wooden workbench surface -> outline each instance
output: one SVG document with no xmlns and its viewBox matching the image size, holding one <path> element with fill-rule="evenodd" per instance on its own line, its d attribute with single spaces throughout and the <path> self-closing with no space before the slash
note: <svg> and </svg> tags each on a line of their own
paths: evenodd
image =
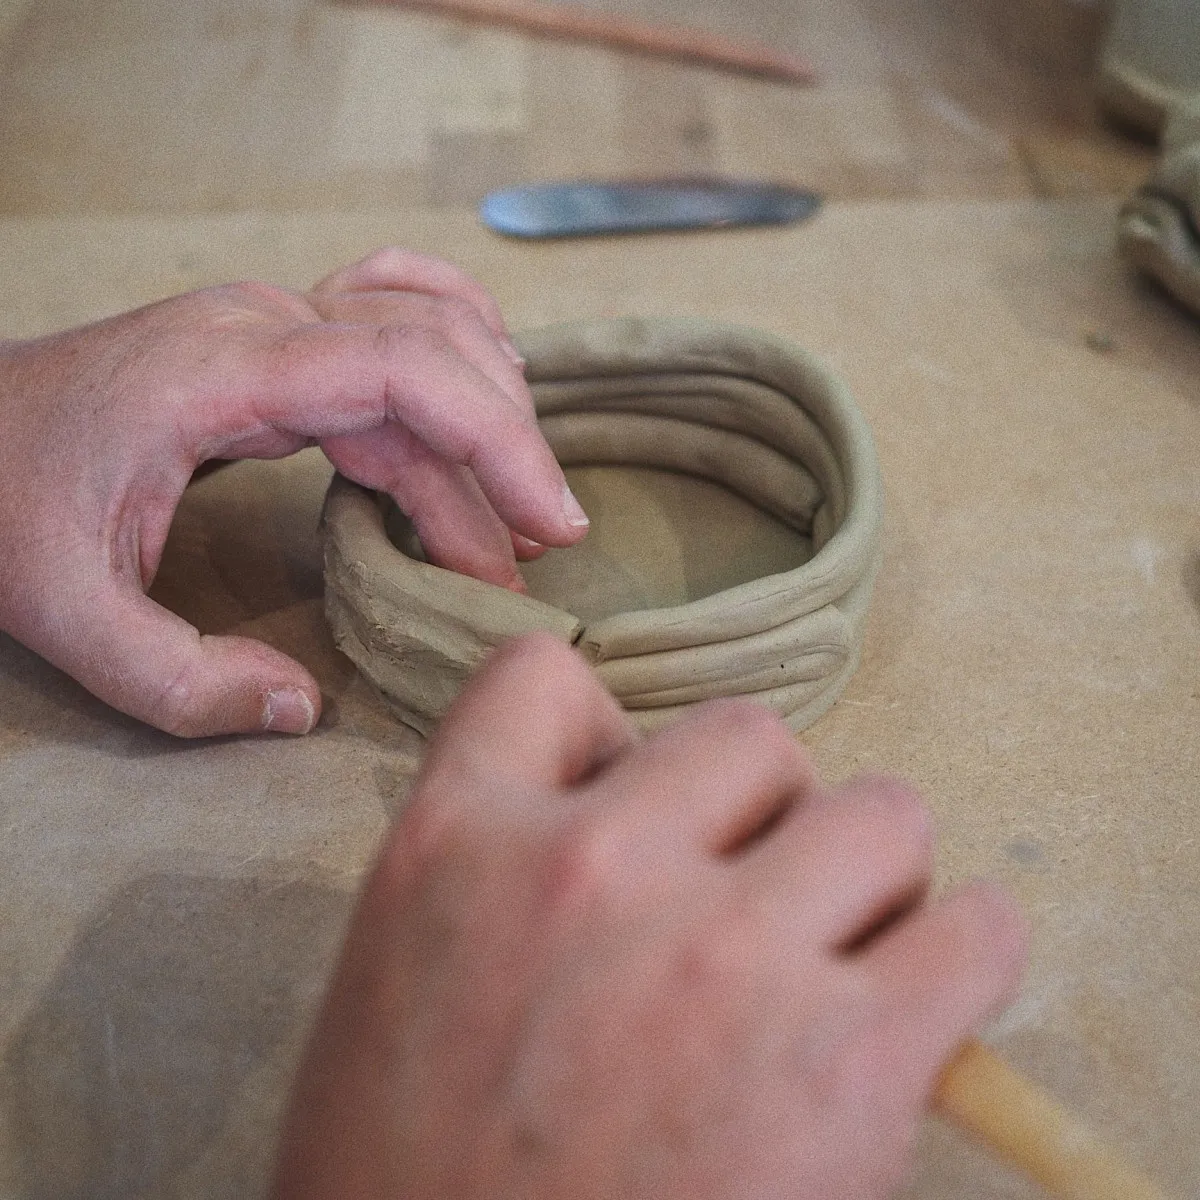
<svg viewBox="0 0 1200 1200">
<path fill-rule="evenodd" d="M 835 779 L 863 769 L 896 769 L 923 787 L 939 816 L 941 880 L 994 875 L 1016 890 L 1034 926 L 1033 960 L 1022 998 L 990 1034 L 1006 1056 L 1079 1110 L 1180 1196 L 1200 1195 L 1200 798 L 1200 326 L 1130 279 L 1111 254 L 1111 202 L 837 205 L 795 230 L 527 247 L 487 236 L 465 211 L 206 217 L 48 218 L 0 222 L 0 330 L 29 335 L 194 285 L 250 275 L 297 285 L 387 240 L 453 256 L 495 290 L 515 326 L 600 314 L 700 314 L 781 331 L 827 357 L 848 379 L 876 432 L 888 495 L 886 551 L 862 666 L 841 703 L 804 737 L 822 769 Z M 159 596 L 208 630 L 253 630 L 308 662 L 329 698 L 328 717 L 309 739 L 180 743 L 113 714 L 11 641 L 0 640 L 0 1197 L 251 1196 L 264 1178 L 277 1111 L 358 881 L 386 822 L 401 807 L 418 749 L 330 647 L 319 616 L 320 568 L 314 525 L 326 470 L 310 453 L 288 463 L 240 465 L 202 481 L 185 499 L 158 586 Z M 1034 1196 L 952 1133 L 930 1125 L 912 1194 L 924 1200 Z"/>
<path fill-rule="evenodd" d="M 571 0 L 651 21 L 686 22 L 732 36 L 753 37 L 814 60 L 821 86 L 802 88 L 620 54 L 601 47 L 551 42 L 426 14 L 309 0 L 187 0 L 0 0 L 0 215 L 313 210 L 339 211 L 373 205 L 449 208 L 475 202 L 489 189 L 541 178 L 718 172 L 796 182 L 840 199 L 1074 197 L 1126 191 L 1146 176 L 1152 153 L 1102 127 L 1091 99 L 1092 60 L 1104 23 L 1102 6 L 1073 0 L 636 0 Z"/>
</svg>

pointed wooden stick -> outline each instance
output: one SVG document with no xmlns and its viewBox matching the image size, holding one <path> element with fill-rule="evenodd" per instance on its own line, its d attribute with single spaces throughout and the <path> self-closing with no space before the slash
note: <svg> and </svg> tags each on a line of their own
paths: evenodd
<svg viewBox="0 0 1200 1200">
<path fill-rule="evenodd" d="M 730 38 L 693 28 L 658 25 L 571 4 L 544 3 L 539 0 L 341 0 L 350 3 L 377 4 L 421 10 L 520 29 L 543 36 L 594 43 L 650 55 L 704 64 L 732 71 L 807 85 L 816 81 L 811 65 L 799 56 L 777 50 L 769 44 Z"/>
<path fill-rule="evenodd" d="M 1148 1179 L 1107 1147 L 1050 1096 L 1015 1071 L 977 1040 L 966 1043 L 942 1074 L 935 1093 L 934 1107 L 942 1116 L 976 1136 L 995 1153 L 1020 1168 L 1060 1200 L 1165 1200 L 1165 1196 Z"/>
</svg>

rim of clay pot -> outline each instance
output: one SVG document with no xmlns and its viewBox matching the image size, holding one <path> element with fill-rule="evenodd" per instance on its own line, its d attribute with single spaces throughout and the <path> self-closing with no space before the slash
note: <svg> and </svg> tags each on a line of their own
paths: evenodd
<svg viewBox="0 0 1200 1200">
<path fill-rule="evenodd" d="M 760 331 L 700 320 L 629 318 L 551 326 L 518 338 L 543 430 L 564 465 L 597 464 L 662 466 L 722 484 L 812 538 L 813 553 L 805 563 L 683 604 L 615 614 L 586 624 L 569 612 L 410 558 L 390 541 L 376 496 L 336 476 L 325 507 L 327 612 L 339 644 L 411 724 L 427 732 L 470 671 L 496 643 L 517 633 L 544 628 L 577 645 L 640 723 L 655 724 L 707 696 L 753 694 L 802 728 L 832 704 L 856 665 L 882 534 L 882 487 L 871 432 L 842 382 L 812 355 L 784 339 Z"/>
</svg>

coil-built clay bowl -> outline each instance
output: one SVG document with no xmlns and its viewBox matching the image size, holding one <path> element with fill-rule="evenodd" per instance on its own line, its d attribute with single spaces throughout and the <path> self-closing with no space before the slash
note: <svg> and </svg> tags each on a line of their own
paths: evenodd
<svg viewBox="0 0 1200 1200">
<path fill-rule="evenodd" d="M 388 502 L 337 476 L 325 504 L 326 612 L 337 643 L 406 723 L 427 735 L 444 713 L 466 679 L 498 643 L 520 633 L 543 629 L 578 647 L 638 724 L 648 728 L 670 720 L 693 703 L 716 696 L 750 696 L 780 713 L 794 730 L 805 728 L 833 704 L 856 667 L 882 536 L 882 489 L 871 432 L 844 385 L 811 355 L 786 341 L 757 331 L 697 320 L 627 319 L 554 326 L 519 338 L 543 433 L 563 465 L 646 466 L 706 479 L 736 494 L 810 540 L 811 556 L 790 569 L 758 577 L 679 605 L 613 613 L 588 623 L 566 610 L 430 565 L 398 548 L 404 537 L 388 534 Z"/>
</svg>

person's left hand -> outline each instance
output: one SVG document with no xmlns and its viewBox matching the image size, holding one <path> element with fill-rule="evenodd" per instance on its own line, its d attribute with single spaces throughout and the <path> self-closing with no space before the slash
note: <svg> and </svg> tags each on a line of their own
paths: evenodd
<svg viewBox="0 0 1200 1200">
<path fill-rule="evenodd" d="M 197 291 L 62 334 L 0 346 L 0 627 L 67 672 L 107 703 L 181 737 L 263 730 L 306 733 L 320 712 L 320 689 L 301 665 L 258 641 L 205 635 L 146 598 L 179 500 L 196 466 L 210 459 L 277 458 L 318 443 L 339 471 L 367 486 L 388 492 L 410 516 L 433 562 L 518 591 L 523 585 L 514 559 L 579 541 L 588 525 L 538 427 L 521 366 L 495 302 L 481 286 L 456 267 L 426 256 L 386 249 L 327 278 L 307 296 L 255 282 Z"/>
</svg>

